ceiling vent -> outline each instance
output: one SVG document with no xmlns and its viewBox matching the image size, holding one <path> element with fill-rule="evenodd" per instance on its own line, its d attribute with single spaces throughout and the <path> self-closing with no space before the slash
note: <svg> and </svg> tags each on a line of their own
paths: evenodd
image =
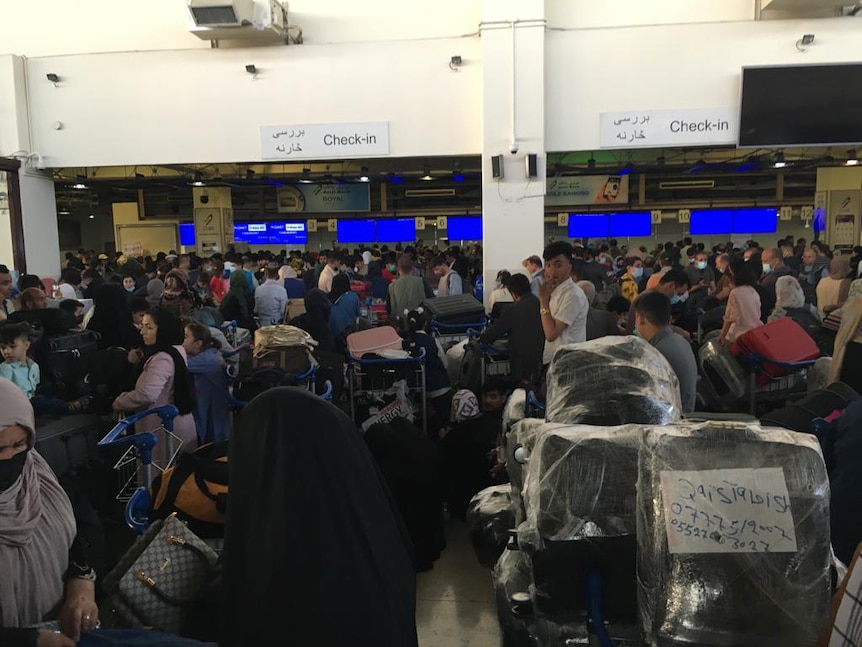
<svg viewBox="0 0 862 647">
<path fill-rule="evenodd" d="M 273 43 L 288 42 L 289 36 L 286 5 L 274 0 L 187 0 L 191 18 L 189 25 L 189 32 L 204 40 L 246 40 L 265 41 Z"/>
<path fill-rule="evenodd" d="M 255 11 L 254 0 L 189 0 L 189 8 L 195 25 L 199 27 L 237 27 L 253 24 Z"/>
<path fill-rule="evenodd" d="M 691 180 L 689 181 L 663 181 L 659 183 L 659 189 L 664 190 L 691 190 L 710 189 L 715 187 L 715 180 Z"/>
</svg>

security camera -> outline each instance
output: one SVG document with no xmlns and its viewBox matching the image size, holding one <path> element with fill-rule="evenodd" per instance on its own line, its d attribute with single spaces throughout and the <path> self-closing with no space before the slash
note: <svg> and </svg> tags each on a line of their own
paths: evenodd
<svg viewBox="0 0 862 647">
<path fill-rule="evenodd" d="M 209 196 L 205 193 L 200 196 L 200 202 L 203 204 L 208 204 L 209 200 Z"/>
<path fill-rule="evenodd" d="M 517 154 L 519 150 L 519 146 L 518 142 L 514 141 L 512 141 L 510 145 L 510 153 L 514 155 L 515 154 Z"/>
</svg>

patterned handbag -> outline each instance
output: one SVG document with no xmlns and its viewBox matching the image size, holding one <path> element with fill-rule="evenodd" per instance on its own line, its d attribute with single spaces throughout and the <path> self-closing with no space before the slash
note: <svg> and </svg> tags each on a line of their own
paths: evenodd
<svg viewBox="0 0 862 647">
<path fill-rule="evenodd" d="M 103 586 L 109 606 L 115 614 L 116 625 L 133 629 L 150 628 L 174 634 L 182 634 L 183 628 L 196 606 L 208 592 L 216 576 L 217 555 L 207 544 L 188 529 L 174 514 L 163 520 L 155 521 L 144 535 L 140 537 L 103 581 Z"/>
</svg>

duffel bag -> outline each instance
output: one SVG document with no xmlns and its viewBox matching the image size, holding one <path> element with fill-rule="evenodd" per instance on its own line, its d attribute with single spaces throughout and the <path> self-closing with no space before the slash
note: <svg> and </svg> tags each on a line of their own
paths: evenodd
<svg viewBox="0 0 862 647">
<path fill-rule="evenodd" d="M 226 440 L 201 446 L 192 453 L 180 452 L 176 464 L 156 477 L 151 485 L 152 499 L 151 519 L 165 519 L 175 513 L 197 536 L 207 539 L 223 537 L 226 511 L 228 487 L 228 445 Z"/>
</svg>

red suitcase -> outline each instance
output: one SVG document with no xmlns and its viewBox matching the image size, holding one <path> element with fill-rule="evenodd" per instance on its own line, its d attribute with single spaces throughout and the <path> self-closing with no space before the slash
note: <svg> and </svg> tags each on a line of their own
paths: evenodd
<svg viewBox="0 0 862 647">
<path fill-rule="evenodd" d="M 736 343 L 742 353 L 746 355 L 758 355 L 767 359 L 785 363 L 803 362 L 817 359 L 821 354 L 817 345 L 802 327 L 790 318 L 786 317 L 748 331 L 739 337 Z M 762 370 L 769 378 L 776 379 L 788 374 L 788 370 L 765 362 L 762 366 Z"/>
</svg>

